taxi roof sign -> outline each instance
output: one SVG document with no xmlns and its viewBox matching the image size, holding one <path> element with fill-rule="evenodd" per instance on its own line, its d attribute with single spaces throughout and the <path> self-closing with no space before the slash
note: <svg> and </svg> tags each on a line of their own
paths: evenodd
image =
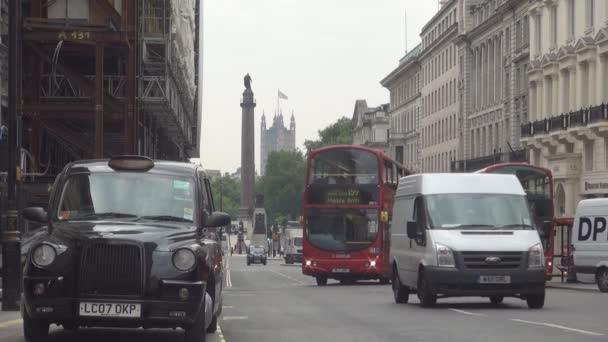
<svg viewBox="0 0 608 342">
<path fill-rule="evenodd" d="M 136 156 L 127 155 L 123 156 L 119 156 L 115 157 L 109 160 L 108 164 L 111 168 L 115 170 L 132 171 L 140 171 L 144 172 L 149 170 L 154 167 L 154 163 L 152 159 L 144 156 Z"/>
</svg>

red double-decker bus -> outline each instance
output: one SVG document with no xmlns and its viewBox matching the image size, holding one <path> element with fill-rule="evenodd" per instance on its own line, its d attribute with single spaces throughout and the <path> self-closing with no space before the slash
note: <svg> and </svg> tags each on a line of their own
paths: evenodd
<svg viewBox="0 0 608 342">
<path fill-rule="evenodd" d="M 311 151 L 308 155 L 302 223 L 304 231 L 302 272 L 315 278 L 319 286 L 327 285 L 327 279 L 336 279 L 343 283 L 353 282 L 360 279 L 379 279 L 381 283 L 388 283 L 391 271 L 389 259 L 390 233 L 388 229 L 390 224 L 393 201 L 399 178 L 408 174 L 407 170 L 400 164 L 386 156 L 383 152 L 370 148 L 351 145 L 335 145 Z"/>
<path fill-rule="evenodd" d="M 545 262 L 546 279 L 551 279 L 553 272 L 554 244 L 554 226 L 555 222 L 553 198 L 553 177 L 551 171 L 545 168 L 525 163 L 502 163 L 490 166 L 475 172 L 480 173 L 489 173 L 512 174 L 518 178 L 527 195 L 528 201 L 533 212 L 535 223 L 544 246 Z"/>
</svg>

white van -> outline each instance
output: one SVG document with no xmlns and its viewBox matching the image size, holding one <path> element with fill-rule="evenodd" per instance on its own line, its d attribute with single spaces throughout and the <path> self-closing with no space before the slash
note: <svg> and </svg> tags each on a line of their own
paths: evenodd
<svg viewBox="0 0 608 342">
<path fill-rule="evenodd" d="M 608 292 L 608 199 L 602 198 L 600 199 L 590 199 L 580 201 L 577 207 L 572 234 L 572 242 L 574 249 L 573 255 L 574 259 L 574 267 L 577 274 L 594 274 L 599 288 L 603 292 Z"/>
<path fill-rule="evenodd" d="M 283 247 L 285 263 L 288 264 L 292 264 L 295 262 L 301 263 L 303 259 L 303 230 L 299 222 L 295 221 L 289 221 L 285 230 L 283 241 Z"/>
<path fill-rule="evenodd" d="M 544 256 L 540 238 L 532 219 L 523 188 L 517 178 L 512 175 L 484 174 L 419 174 L 401 178 L 396 195 L 391 226 L 391 252 L 394 297 L 397 303 L 408 303 L 409 293 L 417 293 L 422 305 L 426 307 L 434 305 L 438 297 L 476 296 L 489 297 L 493 304 L 500 304 L 505 296 L 524 298 L 531 309 L 544 307 L 545 293 Z"/>
</svg>

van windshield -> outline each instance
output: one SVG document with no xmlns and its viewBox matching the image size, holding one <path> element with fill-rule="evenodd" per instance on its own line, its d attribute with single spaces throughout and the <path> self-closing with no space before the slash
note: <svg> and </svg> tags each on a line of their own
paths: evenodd
<svg viewBox="0 0 608 342">
<path fill-rule="evenodd" d="M 426 196 L 426 205 L 429 218 L 429 224 L 432 229 L 482 229 L 523 230 L 535 229 L 531 220 L 530 211 L 525 196 L 496 194 L 444 194 Z"/>
</svg>

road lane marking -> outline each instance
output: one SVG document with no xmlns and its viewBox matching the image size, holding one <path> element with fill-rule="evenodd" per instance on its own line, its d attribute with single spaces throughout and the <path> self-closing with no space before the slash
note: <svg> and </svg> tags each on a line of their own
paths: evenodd
<svg viewBox="0 0 608 342">
<path fill-rule="evenodd" d="M 0 328 L 5 328 L 20 324 L 22 323 L 22 319 L 16 319 L 10 321 L 0 322 Z"/>
<path fill-rule="evenodd" d="M 224 321 L 237 320 L 248 320 L 248 316 L 226 316 L 222 318 Z"/>
<path fill-rule="evenodd" d="M 222 331 L 221 327 L 218 324 L 217 330 L 220 341 L 221 342 L 226 342 L 225 338 Z"/>
<path fill-rule="evenodd" d="M 450 308 L 449 310 L 459 313 L 467 315 L 480 316 L 484 316 L 483 314 L 475 313 L 462 310 Z"/>
<path fill-rule="evenodd" d="M 290 276 L 284 274 L 280 272 L 274 270 L 270 270 L 271 272 L 281 276 L 296 283 L 298 285 L 306 285 L 305 283 L 294 278 Z"/>
<path fill-rule="evenodd" d="M 227 270 L 226 285 L 229 288 L 233 287 L 232 286 L 231 277 L 231 273 L 230 269 Z"/>
<path fill-rule="evenodd" d="M 568 331 L 575 332 L 588 335 L 597 336 L 604 336 L 604 334 L 578 329 L 568 327 L 560 325 L 548 323 L 539 322 L 523 320 L 519 319 L 511 319 L 511 321 L 535 325 L 537 325 L 549 327 L 556 328 Z"/>
<path fill-rule="evenodd" d="M 235 307 L 231 306 L 223 306 L 224 309 L 232 309 Z"/>
</svg>

